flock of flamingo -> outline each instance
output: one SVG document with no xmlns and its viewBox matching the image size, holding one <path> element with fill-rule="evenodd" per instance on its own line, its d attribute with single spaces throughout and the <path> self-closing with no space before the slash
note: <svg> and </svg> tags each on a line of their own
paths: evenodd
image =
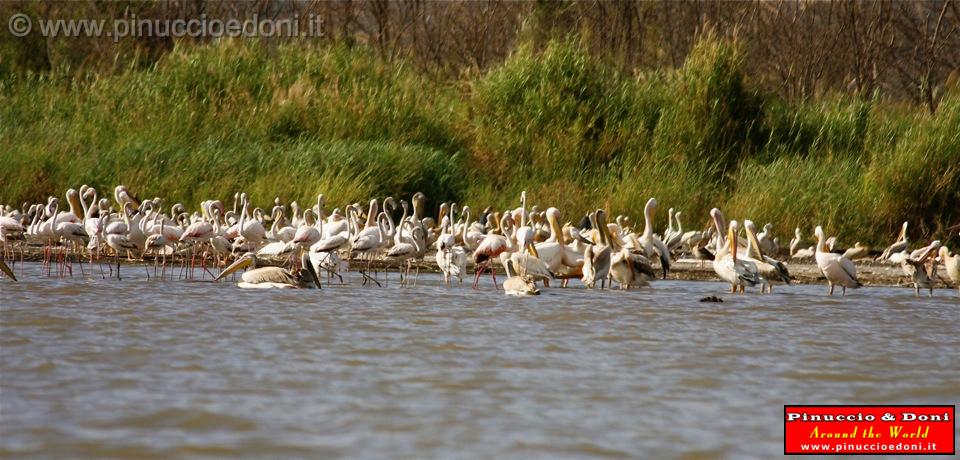
<svg viewBox="0 0 960 460">
<path fill-rule="evenodd" d="M 353 263 L 365 284 L 379 284 L 377 266 L 396 264 L 402 285 L 407 285 L 415 266 L 414 284 L 422 261 L 432 254 L 447 286 L 454 277 L 461 283 L 470 261 L 475 268 L 474 289 L 487 271 L 497 288 L 496 263 L 503 267 L 507 277 L 501 285 L 507 295 L 536 295 L 553 281 L 566 288 L 569 279 L 578 279 L 589 289 L 644 287 L 659 277 L 666 278 L 672 262 L 682 257 L 711 263 L 719 279 L 728 282 L 732 294 L 758 285 L 762 294 L 772 292 L 772 285 L 792 283 L 786 262 L 813 258 L 828 283 L 830 296 L 838 285 L 843 290 L 861 288 L 854 259 L 873 258 L 869 247 L 859 244 L 845 250 L 836 248 L 836 237 L 827 238 L 822 226 L 815 227 L 816 244 L 804 249 L 799 227 L 788 248 L 782 248 L 769 223 L 759 232 L 752 221 L 727 221 L 719 209 L 710 210 L 712 224 L 701 230 L 683 231 L 680 212 L 669 211 L 669 228 L 655 235 L 653 222 L 658 203 L 653 197 L 645 204 L 643 229 L 635 228 L 629 217 L 621 215 L 610 221 L 602 208 L 587 214 L 577 224 L 563 223 L 558 208 L 528 207 L 526 192 L 520 195 L 519 207 L 499 212 L 488 208 L 475 214 L 469 206 L 442 203 L 436 217 L 426 215 L 426 195 L 417 192 L 410 200 L 372 199 L 366 208 L 357 202 L 328 212 L 322 193 L 313 206 L 303 207 L 292 201 L 288 208 L 278 197 L 270 211 L 252 207 L 247 193 L 235 193 L 230 211 L 220 200 L 203 201 L 192 214 L 179 202 L 165 211 L 161 198 L 140 201 L 123 185 L 115 187 L 112 202 L 87 185 L 66 191 L 67 210 L 56 196 L 44 203 L 0 206 L 0 271 L 16 282 L 10 263 L 23 262 L 26 249 L 42 247 L 43 266 L 50 277 L 54 265 L 59 276 L 73 273 L 73 263 L 112 257 L 120 279 L 120 259 L 152 259 L 154 276 L 171 276 L 179 265 L 181 276 L 192 277 L 197 268 L 218 281 L 245 268 L 238 285 L 243 288 L 291 287 L 296 288 L 321 288 L 321 273 L 330 281 Z M 938 240 L 911 252 L 904 221 L 899 237 L 875 259 L 901 266 L 918 296 L 921 288 L 932 292 L 939 279 L 938 264 L 943 264 L 952 284 L 960 289 L 960 255 L 953 255 Z"/>
</svg>

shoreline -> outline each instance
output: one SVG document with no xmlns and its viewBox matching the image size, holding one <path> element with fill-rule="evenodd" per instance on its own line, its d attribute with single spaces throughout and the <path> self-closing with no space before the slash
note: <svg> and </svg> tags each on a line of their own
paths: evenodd
<svg viewBox="0 0 960 460">
<path fill-rule="evenodd" d="M 858 278 L 864 286 L 913 287 L 899 265 L 882 264 L 874 262 L 855 261 Z M 681 258 L 673 261 L 666 280 L 712 281 L 721 281 L 713 270 L 712 264 L 705 260 L 701 268 L 699 260 Z M 795 284 L 826 285 L 826 280 L 814 262 L 810 260 L 801 262 L 784 261 Z M 422 260 L 418 261 L 420 271 L 430 273 L 441 273 L 435 261 L 435 251 L 428 251 Z M 31 246 L 23 250 L 23 262 L 42 262 L 43 248 Z M 397 271 L 398 263 L 387 260 L 380 259 L 372 262 L 370 266 L 380 270 Z M 934 289 L 950 288 L 955 289 L 942 266 L 938 266 L 939 281 Z M 141 260 L 128 260 L 124 257 L 120 257 L 120 263 L 133 266 L 146 264 L 153 265 L 153 255 L 147 255 Z M 266 258 L 266 265 L 279 265 L 286 259 L 280 258 Z M 99 263 L 113 263 L 112 257 L 100 255 Z M 20 263 L 20 253 L 18 249 L 14 253 L 15 260 L 5 259 L 9 262 Z M 467 269 L 469 276 L 473 276 L 475 270 L 472 262 L 468 262 Z M 502 273 L 502 267 L 497 263 L 498 271 Z M 89 258 L 84 258 L 83 263 L 89 263 Z M 784 285 L 777 283 L 778 287 Z"/>
</svg>

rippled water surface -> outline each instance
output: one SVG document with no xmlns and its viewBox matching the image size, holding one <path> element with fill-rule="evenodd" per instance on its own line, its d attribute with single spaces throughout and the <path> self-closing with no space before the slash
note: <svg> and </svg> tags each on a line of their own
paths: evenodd
<svg viewBox="0 0 960 460">
<path fill-rule="evenodd" d="M 146 281 L 143 268 L 125 268 L 125 280 L 40 278 L 37 265 L 29 265 L 20 283 L 0 282 L 0 457 L 152 457 L 191 456 L 314 458 L 582 458 L 604 457 L 713 458 L 775 457 L 782 454 L 783 403 L 956 403 L 960 396 L 960 305 L 955 292 L 941 288 L 933 299 L 913 297 L 912 288 L 865 288 L 844 297 L 825 298 L 825 286 L 783 286 L 773 295 L 730 296 L 714 282 L 660 281 L 647 290 L 598 292 L 575 289 L 547 289 L 539 298 L 509 298 L 493 290 L 438 286 L 435 275 L 421 276 L 419 287 L 333 287 L 317 290 L 240 290 L 231 283 Z M 701 296 L 722 295 L 724 304 L 699 303 Z"/>
</svg>

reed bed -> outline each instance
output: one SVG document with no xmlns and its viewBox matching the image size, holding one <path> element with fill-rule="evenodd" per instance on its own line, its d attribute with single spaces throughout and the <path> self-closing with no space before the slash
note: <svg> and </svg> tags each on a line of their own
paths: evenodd
<svg viewBox="0 0 960 460">
<path fill-rule="evenodd" d="M 913 222 L 912 239 L 955 239 L 960 213 L 960 88 L 950 86 L 936 114 L 877 95 L 868 99 L 831 95 L 817 100 L 785 101 L 757 90 L 744 70 L 739 44 L 706 37 L 694 47 L 682 68 L 625 74 L 592 55 L 575 39 L 556 40 L 539 49 L 521 43 L 507 60 L 486 72 L 450 79 L 423 72 L 401 59 L 386 62 L 364 46 L 269 46 L 250 41 L 225 40 L 207 45 L 178 46 L 149 68 L 131 68 L 108 74 L 0 74 L 0 203 L 34 202 L 84 183 L 106 190 L 121 182 L 140 194 L 194 205 L 205 198 L 229 199 L 242 188 L 263 206 L 275 198 L 312 202 L 320 192 L 336 205 L 386 195 L 408 197 L 415 191 L 425 191 L 434 207 L 443 201 L 496 206 L 516 206 L 520 190 L 527 190 L 533 202 L 560 207 L 569 221 L 597 206 L 638 218 L 648 196 L 683 211 L 688 228 L 704 226 L 709 208 L 719 206 L 730 216 L 776 223 L 776 232 L 787 239 L 797 225 L 809 235 L 818 222 L 849 245 L 855 240 L 877 245 L 891 241 L 903 219 Z"/>
</svg>

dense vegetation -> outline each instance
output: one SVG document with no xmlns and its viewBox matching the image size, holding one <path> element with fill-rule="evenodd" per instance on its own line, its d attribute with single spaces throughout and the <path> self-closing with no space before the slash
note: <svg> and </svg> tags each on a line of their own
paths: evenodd
<svg viewBox="0 0 960 460">
<path fill-rule="evenodd" d="M 423 72 L 399 58 L 388 62 L 369 49 L 343 45 L 266 47 L 247 40 L 178 46 L 151 67 L 78 78 L 43 74 L 7 73 L 0 83 L 0 204 L 36 200 L 84 183 L 107 189 L 121 182 L 140 195 L 159 196 L 192 204 L 211 196 L 226 200 L 242 188 L 263 206 L 275 197 L 309 203 L 321 191 L 337 204 L 386 194 L 405 197 L 422 189 L 435 205 L 448 199 L 476 205 L 514 206 L 525 188 L 535 203 L 558 206 L 571 216 L 599 206 L 638 218 L 648 196 L 684 212 L 686 228 L 703 227 L 710 207 L 718 206 L 732 217 L 774 222 L 783 241 L 800 225 L 808 235 L 818 222 L 848 245 L 856 239 L 877 244 L 890 241 L 903 219 L 913 222 L 912 239 L 955 236 L 960 222 L 960 87 L 948 87 L 935 115 L 919 105 L 840 95 L 801 102 L 785 101 L 758 88 L 744 70 L 742 49 L 735 42 L 707 37 L 695 46 L 679 69 L 625 74 L 592 55 L 577 39 L 555 40 L 540 48 L 521 44 L 502 65 L 453 80 Z"/>
</svg>

